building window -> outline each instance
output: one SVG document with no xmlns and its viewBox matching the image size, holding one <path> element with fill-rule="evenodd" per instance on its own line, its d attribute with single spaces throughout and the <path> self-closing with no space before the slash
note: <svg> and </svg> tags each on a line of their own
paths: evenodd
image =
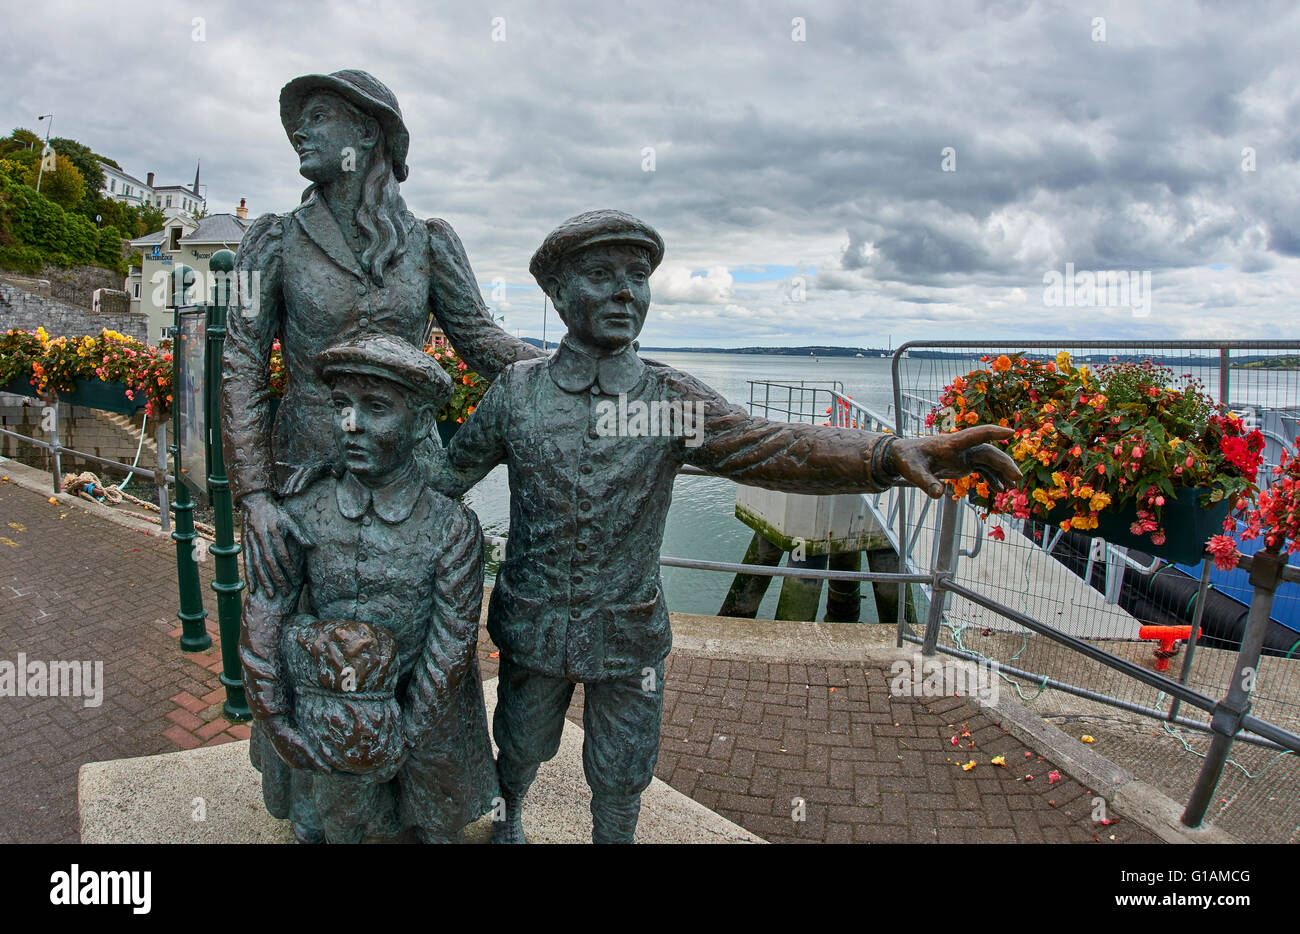
<svg viewBox="0 0 1300 934">
<path fill-rule="evenodd" d="M 140 284 L 138 281 L 134 283 L 134 298 L 138 299 L 140 296 Z"/>
<path fill-rule="evenodd" d="M 179 252 L 180 248 L 180 240 L 182 232 L 182 228 L 178 227 L 173 227 L 170 231 L 170 246 L 169 248 L 171 252 Z"/>
<path fill-rule="evenodd" d="M 166 196 L 166 206 L 171 208 L 173 201 L 172 196 Z"/>
<path fill-rule="evenodd" d="M 115 180 L 110 178 L 110 193 L 115 193 Z"/>
</svg>

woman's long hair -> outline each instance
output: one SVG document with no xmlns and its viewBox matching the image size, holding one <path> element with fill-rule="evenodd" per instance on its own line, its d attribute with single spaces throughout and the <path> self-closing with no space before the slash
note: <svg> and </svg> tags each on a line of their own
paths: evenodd
<svg viewBox="0 0 1300 934">
<path fill-rule="evenodd" d="M 365 242 L 360 263 L 378 285 L 382 286 L 384 270 L 391 260 L 406 246 L 406 205 L 399 192 L 399 183 L 394 173 L 386 141 L 381 130 L 379 140 L 373 151 L 372 165 L 363 184 L 363 194 L 356 218 Z"/>
</svg>

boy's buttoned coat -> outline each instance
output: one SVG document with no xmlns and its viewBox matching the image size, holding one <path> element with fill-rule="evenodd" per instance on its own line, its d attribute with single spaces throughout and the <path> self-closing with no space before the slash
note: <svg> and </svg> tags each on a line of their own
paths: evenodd
<svg viewBox="0 0 1300 934">
<path fill-rule="evenodd" d="M 831 494 L 875 489 L 869 470 L 871 451 L 885 435 L 754 418 L 687 373 L 638 357 L 633 349 L 595 361 L 564 341 L 553 357 L 517 363 L 504 371 L 448 446 L 448 461 L 468 485 L 502 461 L 508 465 L 511 495 L 509 541 L 490 601 L 488 631 L 506 659 L 540 674 L 586 682 L 638 675 L 664 658 L 671 646 L 669 618 L 657 565 L 676 472 L 686 462 L 744 484 L 812 494 Z M 700 416 L 698 445 L 687 444 L 690 432 L 629 435 L 609 431 L 609 409 L 653 404 Z"/>
</svg>

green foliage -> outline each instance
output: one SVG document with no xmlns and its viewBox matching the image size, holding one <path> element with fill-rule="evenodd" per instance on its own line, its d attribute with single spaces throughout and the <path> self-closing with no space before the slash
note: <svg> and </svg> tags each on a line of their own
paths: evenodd
<svg viewBox="0 0 1300 934">
<path fill-rule="evenodd" d="M 136 236 L 142 236 L 163 229 L 165 217 L 162 211 L 154 205 L 150 203 L 139 208 L 140 216 L 140 222 L 143 228 Z"/>
<path fill-rule="evenodd" d="M 116 269 L 124 274 L 126 270 L 122 252 L 122 246 L 123 238 L 121 232 L 116 226 L 111 225 L 98 230 L 98 241 L 96 253 L 96 263 L 109 268 Z"/>
<path fill-rule="evenodd" d="M 40 158 L 37 152 L 25 149 L 16 149 L 0 155 L 0 160 L 19 169 L 18 174 L 12 176 L 21 181 L 28 167 L 36 165 Z"/>
<path fill-rule="evenodd" d="M 0 141 L 0 156 L 12 151 L 22 150 L 39 152 L 43 145 L 42 138 L 32 131 L 24 128 L 15 128 L 10 137 Z"/>
<path fill-rule="evenodd" d="M 50 144 L 57 153 L 67 158 L 81 175 L 85 183 L 84 207 L 89 207 L 91 202 L 98 197 L 105 184 L 103 172 L 99 165 L 101 157 L 83 144 L 75 140 L 63 137 L 51 139 Z"/>
<path fill-rule="evenodd" d="M 127 228 L 123 204 L 111 198 L 100 197 L 92 200 L 90 210 L 87 216 L 93 219 L 97 216 L 101 217 L 100 228 L 113 226 L 123 230 Z"/>
<path fill-rule="evenodd" d="M 41 171 L 40 162 L 28 168 L 24 181 L 34 189 L 39 182 L 41 194 L 65 210 L 72 210 L 79 205 L 86 191 L 86 181 L 72 162 L 65 156 L 56 152 L 54 171 Z"/>
<path fill-rule="evenodd" d="M 29 275 L 37 275 L 42 271 L 44 264 L 43 254 L 35 248 L 24 246 L 0 246 L 0 268 L 7 269 Z"/>
<path fill-rule="evenodd" d="M 67 211 L 31 187 L 0 175 L 0 264 L 30 272 L 37 259 L 57 265 L 97 264 L 121 271 L 124 267 L 120 254 L 121 231 L 111 225 L 108 232 L 97 230 L 95 223 L 80 214 Z"/>
</svg>

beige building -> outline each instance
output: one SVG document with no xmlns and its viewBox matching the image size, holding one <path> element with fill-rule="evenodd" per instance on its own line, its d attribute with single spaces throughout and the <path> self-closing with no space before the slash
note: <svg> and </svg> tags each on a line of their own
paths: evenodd
<svg viewBox="0 0 1300 934">
<path fill-rule="evenodd" d="M 214 282 L 209 270 L 209 260 L 214 253 L 222 249 L 236 251 L 251 222 L 238 214 L 226 213 L 210 215 L 199 220 L 180 213 L 168 217 L 163 230 L 132 241 L 131 248 L 142 250 L 143 262 L 141 267 L 132 266 L 124 286 L 131 300 L 131 311 L 144 311 L 148 316 L 148 343 L 156 345 L 174 324 L 172 273 L 180 265 L 188 266 L 196 273 L 196 283 L 189 296 L 190 301 L 210 301 L 214 296 Z"/>
</svg>

